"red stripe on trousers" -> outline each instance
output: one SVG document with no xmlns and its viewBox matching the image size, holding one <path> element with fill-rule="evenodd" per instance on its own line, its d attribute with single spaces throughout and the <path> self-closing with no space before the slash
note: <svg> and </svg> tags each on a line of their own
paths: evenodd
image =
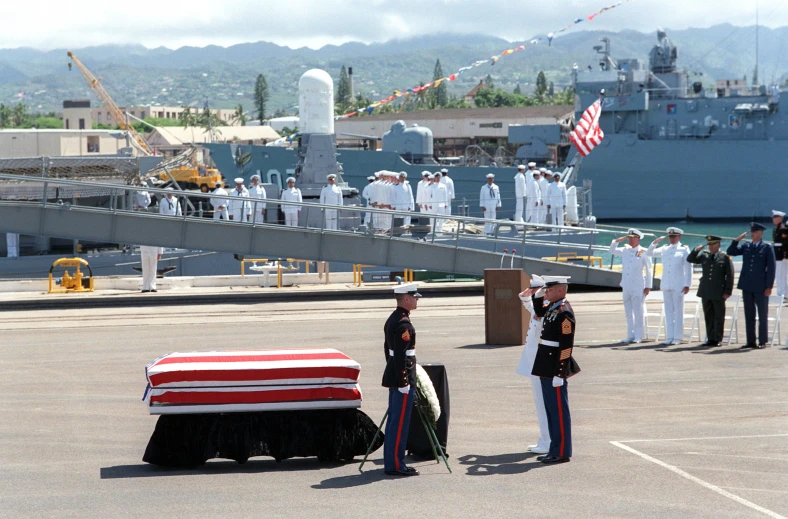
<svg viewBox="0 0 788 519">
<path fill-rule="evenodd" d="M 359 369 L 344 367 L 295 367 L 293 368 L 265 369 L 246 369 L 238 370 L 230 369 L 208 370 L 183 370 L 154 374 L 149 377 L 152 387 L 179 382 L 250 382 L 270 380 L 305 379 L 321 379 L 326 378 L 345 379 L 353 381 L 358 381 Z"/>
<path fill-rule="evenodd" d="M 243 355 L 227 355 L 199 356 L 180 356 L 166 357 L 156 362 L 153 366 L 168 364 L 187 363 L 228 362 L 263 362 L 297 360 L 325 360 L 334 359 L 351 360 L 344 354 L 339 352 L 319 353 L 298 353 L 296 349 L 293 353 L 270 355 L 257 354 Z"/>
<path fill-rule="evenodd" d="M 322 388 L 257 391 L 225 392 L 211 392 L 167 391 L 160 395 L 151 396 L 150 401 L 152 403 L 171 405 L 192 405 L 264 403 L 306 401 L 327 400 L 361 400 L 361 395 L 358 390 L 329 387 Z"/>
<path fill-rule="evenodd" d="M 560 428 L 560 434 L 561 438 L 560 443 L 559 456 L 562 457 L 564 456 L 565 439 L 564 426 L 562 404 L 560 391 L 560 387 L 556 387 L 557 400 L 558 404 L 558 412 Z"/>
<path fill-rule="evenodd" d="M 395 445 L 395 470 L 400 470 L 399 463 L 398 452 L 401 439 L 402 426 L 404 421 L 404 416 L 407 404 L 408 393 L 404 394 L 401 412 L 397 433 Z"/>
</svg>

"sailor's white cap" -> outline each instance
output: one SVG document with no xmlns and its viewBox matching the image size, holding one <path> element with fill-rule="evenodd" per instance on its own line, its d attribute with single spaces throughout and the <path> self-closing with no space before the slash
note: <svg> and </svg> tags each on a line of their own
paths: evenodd
<svg viewBox="0 0 788 519">
<path fill-rule="evenodd" d="M 530 162 L 526 165 L 528 165 L 528 167 L 535 167 L 536 165 L 536 163 L 534 162 Z"/>
<path fill-rule="evenodd" d="M 546 173 L 547 171 L 547 169 L 543 167 L 538 170 L 542 173 Z"/>
<path fill-rule="evenodd" d="M 165 190 L 170 191 L 174 191 L 174 188 L 172 187 L 166 187 Z"/>
<path fill-rule="evenodd" d="M 561 173 L 557 171 L 555 172 L 551 172 L 552 176 L 555 177 L 560 177 Z"/>
<path fill-rule="evenodd" d="M 444 174 L 448 173 L 448 169 L 447 168 L 443 168 L 439 171 L 443 174 Z"/>
<path fill-rule="evenodd" d="M 773 217 L 777 216 L 784 217 L 786 213 L 781 211 L 776 210 L 772 210 L 772 215 Z"/>
<path fill-rule="evenodd" d="M 555 285 L 564 284 L 568 284 L 569 280 L 572 276 L 544 276 L 543 278 L 546 287 L 550 287 Z"/>
<path fill-rule="evenodd" d="M 441 177 L 442 175 L 443 174 L 439 171 L 435 172 L 433 176 L 436 177 Z"/>
<path fill-rule="evenodd" d="M 367 180 L 372 181 L 374 181 L 376 177 L 373 175 L 367 177 Z"/>
<path fill-rule="evenodd" d="M 377 171 L 379 172 L 375 172 L 374 175 L 375 178 L 380 178 L 381 174 L 381 172 Z"/>
<path fill-rule="evenodd" d="M 545 284 L 544 278 L 538 275 L 535 274 L 531 276 L 530 288 L 536 288 L 543 287 Z"/>
<path fill-rule="evenodd" d="M 630 228 L 627 233 L 628 237 L 637 237 L 642 239 L 644 237 L 644 233 L 634 228 Z"/>
<path fill-rule="evenodd" d="M 518 166 L 518 170 L 522 170 L 526 169 L 526 166 L 522 164 L 521 164 Z"/>
<path fill-rule="evenodd" d="M 428 177 L 430 176 L 430 172 L 425 170 L 425 171 L 422 172 L 422 177 Z"/>
<path fill-rule="evenodd" d="M 495 175 L 492 173 L 488 173 L 486 176 L 486 178 L 490 179 L 491 178 L 495 178 Z"/>
<path fill-rule="evenodd" d="M 295 182 L 296 181 L 295 177 L 291 177 L 293 176 L 289 177 L 286 180 L 287 183 L 291 182 Z"/>
<path fill-rule="evenodd" d="M 541 175 L 540 170 L 536 169 L 533 169 L 532 171 L 532 175 Z"/>
<path fill-rule="evenodd" d="M 216 186 L 220 186 L 224 183 L 220 180 L 218 181 L 216 181 L 215 184 Z"/>
<path fill-rule="evenodd" d="M 402 177 L 407 178 L 408 174 L 406 173 L 408 172 L 402 171 L 399 173 L 399 177 Z"/>
<path fill-rule="evenodd" d="M 238 177 L 234 179 L 234 182 L 237 184 L 241 184 L 245 181 L 244 180 L 242 177 Z"/>
<path fill-rule="evenodd" d="M 255 174 L 250 177 L 250 180 L 254 180 L 255 179 L 260 180 L 260 176 L 256 174 Z"/>
<path fill-rule="evenodd" d="M 411 283 L 407 283 L 395 286 L 393 290 L 395 294 L 408 294 L 418 298 L 422 296 L 417 292 L 418 285 L 417 281 Z"/>
<path fill-rule="evenodd" d="M 677 227 L 668 227 L 666 231 L 667 231 L 668 236 L 683 235 L 684 231 L 681 229 Z"/>
<path fill-rule="evenodd" d="M 433 179 L 434 177 L 433 173 L 429 172 L 425 172 L 428 179 Z"/>
<path fill-rule="evenodd" d="M 327 177 L 327 179 L 336 179 L 336 175 L 334 174 L 329 174 Z"/>
</svg>

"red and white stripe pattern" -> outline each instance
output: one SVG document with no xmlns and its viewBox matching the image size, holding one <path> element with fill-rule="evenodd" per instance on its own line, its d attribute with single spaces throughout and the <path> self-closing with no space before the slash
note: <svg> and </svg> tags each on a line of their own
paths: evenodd
<svg viewBox="0 0 788 519">
<path fill-rule="evenodd" d="M 575 129 L 570 133 L 569 138 L 575 145 L 580 155 L 584 157 L 588 155 L 595 147 L 601 143 L 604 137 L 604 133 L 599 125 L 599 120 L 602 109 L 601 104 L 601 100 L 598 100 L 587 108 L 578 122 Z"/>
<path fill-rule="evenodd" d="M 145 368 L 149 386 L 144 399 L 151 414 L 178 414 L 307 409 L 348 408 L 360 407 L 362 397 L 358 381 L 360 370 L 359 364 L 338 350 L 326 348 L 310 349 L 174 353 L 158 358 Z"/>
</svg>

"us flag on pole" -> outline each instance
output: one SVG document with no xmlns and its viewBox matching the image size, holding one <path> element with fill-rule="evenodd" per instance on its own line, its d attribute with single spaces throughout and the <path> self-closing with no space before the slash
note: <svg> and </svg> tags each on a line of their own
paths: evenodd
<svg viewBox="0 0 788 519">
<path fill-rule="evenodd" d="M 581 156 L 585 157 L 598 145 L 601 143 L 604 137 L 604 133 L 599 125 L 599 118 L 602 110 L 601 105 L 601 100 L 598 100 L 586 109 L 576 127 L 569 135 L 570 140 L 575 144 Z"/>
</svg>

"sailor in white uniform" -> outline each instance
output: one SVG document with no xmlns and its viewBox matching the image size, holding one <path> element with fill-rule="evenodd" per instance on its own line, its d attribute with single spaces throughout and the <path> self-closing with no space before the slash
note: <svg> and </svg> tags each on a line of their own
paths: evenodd
<svg viewBox="0 0 788 519">
<path fill-rule="evenodd" d="M 544 297 L 544 279 L 537 275 L 532 275 L 530 287 L 519 295 L 523 305 L 530 314 L 530 320 L 523 351 L 515 373 L 530 379 L 532 387 L 535 407 L 540 433 L 539 439 L 535 445 L 528 446 L 528 450 L 537 454 L 547 454 L 550 446 L 550 436 L 540 377 L 532 375 L 533 367 L 537 352 L 543 325 L 542 318 L 535 315 L 532 296 Z"/>
<path fill-rule="evenodd" d="M 648 248 L 647 255 L 651 257 L 661 256 L 663 268 L 661 283 L 665 316 L 666 338 L 662 345 L 680 345 L 684 334 L 684 297 L 689 291 L 692 281 L 692 264 L 688 262 L 689 248 L 681 244 L 682 230 L 676 227 L 669 227 L 667 231 L 668 245 L 657 247 L 660 242 L 664 240 L 665 236 L 655 239 Z"/>
<path fill-rule="evenodd" d="M 152 200 L 150 195 L 148 191 L 143 190 L 135 193 L 134 198 L 134 202 L 133 207 L 134 211 L 146 211 L 150 204 Z"/>
<path fill-rule="evenodd" d="M 302 195 L 300 189 L 295 187 L 295 183 L 296 179 L 293 177 L 287 177 L 287 188 L 283 190 L 281 195 L 280 200 L 287 202 L 295 202 L 293 204 L 281 205 L 282 211 L 284 213 L 286 226 L 297 227 L 301 206 L 296 204 L 295 203 L 302 204 Z"/>
<path fill-rule="evenodd" d="M 222 187 L 223 183 L 220 181 L 216 181 L 216 188 L 212 193 L 213 196 L 210 199 L 211 206 L 213 207 L 213 219 L 218 220 L 222 219 L 229 220 L 229 213 L 228 209 L 229 199 L 227 198 L 228 194 L 226 190 Z"/>
<path fill-rule="evenodd" d="M 239 177 L 234 180 L 235 184 L 235 188 L 229 193 L 230 199 L 228 206 L 231 220 L 238 222 L 246 222 L 251 216 L 251 204 L 249 200 L 250 196 L 249 192 L 243 184 L 244 181 L 242 177 Z"/>
<path fill-rule="evenodd" d="M 157 292 L 157 287 L 156 283 L 157 275 L 157 265 L 164 251 L 163 247 L 145 246 L 140 246 L 141 263 L 143 279 L 143 283 L 141 292 L 145 293 L 152 292 Z"/>
<path fill-rule="evenodd" d="M 551 213 L 553 225 L 564 226 L 564 215 L 566 208 L 567 201 L 566 188 L 565 184 L 560 179 L 560 174 L 556 172 L 553 176 L 554 181 L 548 186 L 547 195 L 547 208 Z"/>
<path fill-rule="evenodd" d="M 262 202 L 252 203 L 251 201 L 252 208 L 251 208 L 253 215 L 252 221 L 255 223 L 263 223 L 265 220 L 266 206 L 266 202 L 264 201 L 267 197 L 266 191 L 262 185 L 260 185 L 260 176 L 256 174 L 250 178 L 251 184 L 248 189 L 250 199 L 263 200 Z"/>
<path fill-rule="evenodd" d="M 375 180 L 375 176 L 367 176 L 368 183 L 362 191 L 362 197 L 365 199 L 367 207 L 371 207 L 372 201 L 372 195 L 375 188 L 373 184 Z M 363 224 L 369 229 L 371 224 L 372 218 L 372 213 L 366 211 Z"/>
<path fill-rule="evenodd" d="M 455 191 L 453 179 L 449 178 L 447 167 L 440 170 L 441 174 L 441 183 L 446 186 L 448 199 L 447 200 L 447 205 L 444 212 L 445 215 L 452 215 L 452 203 L 455 198 Z"/>
<path fill-rule="evenodd" d="M 526 195 L 526 188 L 525 165 L 520 165 L 518 168 L 518 173 L 514 176 L 515 190 L 515 196 L 516 204 L 514 216 L 514 222 L 523 222 L 524 198 Z"/>
<path fill-rule="evenodd" d="M 392 201 L 393 209 L 397 211 L 403 211 L 412 212 L 415 206 L 413 194 L 410 185 L 407 181 L 407 173 L 403 171 L 400 173 L 396 183 L 393 188 L 393 197 Z M 411 221 L 410 216 L 403 216 L 403 225 L 406 226 L 410 225 Z"/>
<path fill-rule="evenodd" d="M 547 193 L 550 182 L 547 177 L 548 172 L 547 172 L 546 168 L 539 168 L 540 174 L 538 180 L 541 196 L 537 218 L 537 223 L 543 224 L 547 223 Z"/>
<path fill-rule="evenodd" d="M 175 191 L 172 187 L 165 188 L 168 192 L 165 197 L 161 198 L 159 204 L 159 214 L 173 216 L 181 216 L 182 213 L 179 201 L 170 191 Z"/>
<path fill-rule="evenodd" d="M 501 207 L 501 200 L 499 188 L 494 182 L 495 175 L 491 173 L 486 175 L 487 183 L 480 189 L 480 206 L 482 210 L 484 218 L 493 220 L 497 218 L 497 209 Z M 495 232 L 495 223 L 485 223 L 484 232 L 489 235 Z"/>
<path fill-rule="evenodd" d="M 430 171 L 422 171 L 422 179 L 417 185 L 417 189 L 416 198 L 415 202 L 418 207 L 420 212 L 427 212 L 425 206 L 427 198 L 426 194 L 430 183 Z"/>
<path fill-rule="evenodd" d="M 620 342 L 624 343 L 642 343 L 644 330 L 645 298 L 649 293 L 652 287 L 652 261 L 645 248 L 640 246 L 640 241 L 644 235 L 638 229 L 629 229 L 627 236 L 622 237 L 612 241 L 609 250 L 610 254 L 622 257 L 622 277 L 620 285 L 623 289 L 623 300 L 627 323 L 627 337 Z M 618 248 L 616 244 L 628 239 L 628 246 Z"/>
<path fill-rule="evenodd" d="M 322 188 L 320 196 L 320 203 L 324 205 L 328 205 L 343 206 L 342 190 L 336 184 L 336 175 L 330 174 L 327 178 L 328 184 Z M 338 225 L 339 211 L 334 209 L 325 209 L 325 229 L 330 230 L 338 230 Z"/>
<path fill-rule="evenodd" d="M 542 195 L 538 180 L 540 175 L 539 171 L 535 169 L 531 169 L 531 178 L 526 177 L 526 198 L 525 202 L 526 212 L 525 221 L 529 223 L 538 223 L 539 207 L 542 199 Z"/>
<path fill-rule="evenodd" d="M 433 179 L 433 183 L 431 187 L 431 203 L 433 213 L 437 215 L 446 215 L 447 213 L 449 202 L 449 196 L 447 186 L 441 182 L 442 176 L 441 172 L 436 172 Z M 445 219 L 439 218 L 435 220 L 434 232 L 442 232 Z"/>
</svg>

